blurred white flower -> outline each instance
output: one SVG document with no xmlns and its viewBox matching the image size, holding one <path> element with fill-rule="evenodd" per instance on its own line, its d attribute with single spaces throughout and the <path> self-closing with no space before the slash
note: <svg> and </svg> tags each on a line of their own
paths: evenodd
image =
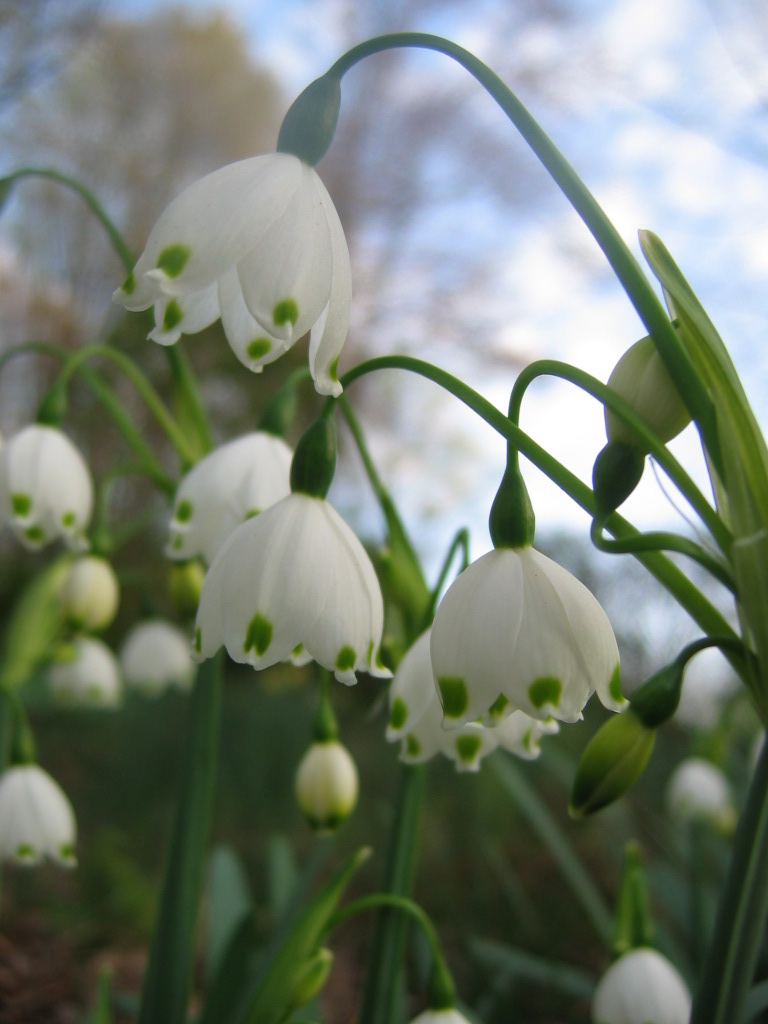
<svg viewBox="0 0 768 1024">
<path fill-rule="evenodd" d="M 102 641 L 92 637 L 78 636 L 65 651 L 65 659 L 53 663 L 47 672 L 51 689 L 56 696 L 67 703 L 108 707 L 116 707 L 120 702 L 122 691 L 122 683 L 119 665 L 111 649 Z"/>
<path fill-rule="evenodd" d="M 691 1010 L 691 999 L 685 983 L 677 970 L 664 956 L 650 948 L 637 948 L 626 953 L 613 963 L 599 981 L 592 1002 L 592 1024 L 688 1024 Z"/>
<path fill-rule="evenodd" d="M 190 643 L 186 634 L 170 622 L 160 619 L 142 621 L 134 626 L 125 639 L 119 653 L 119 659 L 125 683 L 150 695 L 155 695 L 172 686 L 187 691 L 192 685 L 195 674 L 195 665 L 190 656 Z"/>
<path fill-rule="evenodd" d="M 693 757 L 685 760 L 676 767 L 669 779 L 666 792 L 666 805 L 670 816 L 682 821 L 704 821 L 720 831 L 729 832 L 735 826 L 737 814 L 729 782 L 723 772 L 709 761 Z"/>
<path fill-rule="evenodd" d="M 482 758 L 501 747 L 525 759 L 534 759 L 540 752 L 540 740 L 542 735 L 559 731 L 557 723 L 551 719 L 545 721 L 534 719 L 520 711 L 514 711 L 493 727 L 485 727 L 472 721 L 459 728 L 447 730 L 443 728 L 443 713 L 434 679 L 430 657 L 430 642 L 431 630 L 427 630 L 406 652 L 395 673 L 389 692 L 390 718 L 385 737 L 391 742 L 401 741 L 400 760 L 409 763 L 421 763 L 440 753 L 451 759 L 459 771 L 477 771 Z"/>
<path fill-rule="evenodd" d="M 37 865 L 46 857 L 66 867 L 73 867 L 77 864 L 74 849 L 76 837 L 76 824 L 71 804 L 62 789 L 49 774 L 34 763 L 8 767 L 0 776 L 0 857 L 27 865 Z"/>
<path fill-rule="evenodd" d="M 541 720 L 577 721 L 590 695 L 596 691 L 603 705 L 617 711 L 625 704 L 619 685 L 619 656 L 615 636 L 605 612 L 590 591 L 566 570 L 531 547 L 513 548 L 502 547 L 492 550 L 462 572 L 447 591 L 437 611 L 432 629 L 431 648 L 432 665 L 448 727 L 457 727 L 476 720 L 492 726 L 516 709 Z"/>
<path fill-rule="evenodd" d="M 295 793 L 297 802 L 303 814 L 313 828 L 322 831 L 333 831 L 347 818 L 356 805 L 358 793 L 358 775 L 355 763 L 347 749 L 337 739 L 313 743 L 300 762 L 295 779 Z"/>
<path fill-rule="evenodd" d="M 348 331 L 351 296 L 351 274 L 348 249 L 336 209 L 316 170 L 290 153 L 272 153 L 232 163 L 198 180 L 171 202 L 151 231 L 145 249 L 129 279 L 114 293 L 114 299 L 132 311 L 154 306 L 155 326 L 149 337 L 162 344 L 174 344 L 182 334 L 200 331 L 220 317 L 227 339 L 240 361 L 255 372 L 284 353 L 300 338 L 310 331 L 309 365 L 317 390 L 324 395 L 341 393 L 335 368 Z"/>
<path fill-rule="evenodd" d="M 411 1024 L 471 1024 L 466 1017 L 454 1008 L 448 1008 L 444 1009 L 429 1009 L 424 1011 L 411 1021 Z"/>
<path fill-rule="evenodd" d="M 265 432 L 253 432 L 220 446 L 206 456 L 189 471 L 181 481 L 176 494 L 166 554 L 173 559 L 184 560 L 201 557 L 210 565 L 221 545 L 236 527 L 257 513 L 262 511 L 290 493 L 290 470 L 292 451 L 283 439 Z"/>
<path fill-rule="evenodd" d="M 83 550 L 88 547 L 84 534 L 91 517 L 93 501 L 93 485 L 87 465 L 71 441 L 60 430 L 36 424 L 27 426 L 7 440 L 0 448 L 0 524 L 10 525 L 20 541 L 28 548 L 35 550 L 52 541 L 62 538 L 72 549 Z"/>
<path fill-rule="evenodd" d="M 223 643 L 233 660 L 261 669 L 303 653 L 334 673 L 338 680 L 347 684 L 356 683 L 356 670 L 387 678 L 392 674 L 380 663 L 379 650 L 383 625 L 383 603 L 379 583 L 369 557 L 356 536 L 327 501 L 301 493 L 293 493 L 236 529 L 220 549 L 204 580 L 196 623 L 194 655 L 199 661 L 212 656 Z"/>
<path fill-rule="evenodd" d="M 113 621 L 119 602 L 119 587 L 115 573 L 110 564 L 102 558 L 93 556 L 85 556 L 73 562 L 64 578 L 59 595 L 63 610 L 71 626 L 77 630 L 96 631 L 104 629 Z"/>
</svg>

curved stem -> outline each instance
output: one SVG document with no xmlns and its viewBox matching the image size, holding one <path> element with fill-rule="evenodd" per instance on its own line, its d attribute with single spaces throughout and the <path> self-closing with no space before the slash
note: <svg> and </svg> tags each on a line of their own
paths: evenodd
<svg viewBox="0 0 768 1024">
<path fill-rule="evenodd" d="M 718 470 L 722 470 L 714 411 L 711 400 L 679 341 L 664 309 L 636 260 L 592 195 L 567 161 L 507 85 L 481 61 L 470 52 L 450 41 L 434 35 L 415 32 L 403 32 L 376 37 L 351 48 L 327 72 L 340 78 L 358 62 L 374 54 L 395 48 L 412 47 L 436 51 L 452 58 L 473 76 L 497 103 L 517 129 L 579 215 L 601 248 L 657 347 L 683 400 L 697 424 L 707 449 Z"/>
<path fill-rule="evenodd" d="M 689 539 L 670 532 L 657 531 L 640 534 L 631 538 L 609 540 L 602 535 L 602 523 L 596 519 L 591 523 L 590 536 L 593 544 L 600 551 L 613 554 L 634 554 L 640 551 L 671 551 L 683 554 L 697 562 L 735 595 L 736 585 L 726 566 L 699 545 Z"/>
<path fill-rule="evenodd" d="M 130 272 L 133 266 L 134 259 L 122 236 L 109 216 L 90 190 L 75 178 L 51 168 L 31 167 L 24 167 L 0 179 L 0 184 L 11 185 L 24 178 L 35 177 L 51 180 L 63 185 L 73 191 L 80 196 L 102 225 L 109 238 L 114 249 L 121 261 L 126 272 Z"/>
<path fill-rule="evenodd" d="M 409 356 L 394 355 L 374 358 L 363 362 L 343 375 L 341 382 L 345 388 L 364 375 L 382 369 L 405 369 L 433 381 L 463 402 L 502 436 L 513 443 L 519 451 L 543 472 L 592 517 L 595 511 L 593 491 L 516 425 L 490 402 L 456 377 L 429 363 Z M 671 594 L 705 632 L 721 634 L 737 638 L 736 634 L 722 615 L 675 565 L 659 551 L 641 552 L 633 554 Z M 606 520 L 605 527 L 614 537 L 631 538 L 639 536 L 638 531 L 615 512 Z M 730 662 L 742 678 L 748 679 L 747 667 L 741 659 L 733 655 Z"/>
<path fill-rule="evenodd" d="M 520 409 L 524 393 L 533 381 L 542 376 L 550 376 L 570 382 L 589 394 L 614 413 L 634 432 L 645 450 L 655 459 L 708 528 L 724 554 L 728 555 L 732 539 L 730 531 L 684 469 L 667 448 L 626 402 L 609 387 L 585 372 L 564 362 L 546 359 L 537 361 L 524 368 L 517 377 L 510 398 L 509 415 L 515 422 L 519 422 Z"/>
<path fill-rule="evenodd" d="M 116 364 L 129 380 L 141 397 L 161 428 L 172 443 L 183 462 L 187 465 L 195 464 L 196 456 L 179 427 L 167 409 L 160 396 L 131 358 L 116 350 L 104 345 L 91 345 L 79 350 L 68 358 L 53 387 L 65 386 L 70 377 L 88 360 L 95 357 L 101 357 L 109 360 Z"/>
<path fill-rule="evenodd" d="M 745 1006 L 763 939 L 768 908 L 768 743 L 764 743 L 750 786 L 746 805 L 742 813 L 734 841 L 732 854 L 711 940 L 694 1000 L 690 1024 L 733 1024 L 744 1020 Z"/>
<path fill-rule="evenodd" d="M 469 565 L 469 531 L 465 528 L 461 528 L 456 534 L 445 557 L 436 583 L 431 593 L 430 605 L 425 618 L 425 628 L 432 623 L 441 591 L 446 580 L 455 555 L 459 550 L 462 554 L 459 573 Z"/>
</svg>

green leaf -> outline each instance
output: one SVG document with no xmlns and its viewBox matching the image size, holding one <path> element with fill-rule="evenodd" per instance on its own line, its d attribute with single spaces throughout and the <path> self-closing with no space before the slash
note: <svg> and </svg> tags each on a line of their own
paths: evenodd
<svg viewBox="0 0 768 1024">
<path fill-rule="evenodd" d="M 63 555 L 32 579 L 18 599 L 6 624 L 0 681 L 0 685 L 10 687 L 21 685 L 30 676 L 37 665 L 49 655 L 52 646 L 64 622 L 64 616 L 59 598 L 60 587 L 71 563 L 71 555 Z"/>
<path fill-rule="evenodd" d="M 196 1024 L 238 1024 L 243 1018 L 248 994 L 253 984 L 253 979 L 258 967 L 260 956 L 260 942 L 253 913 L 249 913 L 241 919 L 229 937 L 228 942 L 219 959 L 217 971 L 206 995 L 202 1014 Z"/>
<path fill-rule="evenodd" d="M 280 920 L 286 912 L 299 883 L 299 874 L 292 848 L 288 840 L 282 836 L 272 836 L 269 842 L 267 854 L 268 889 L 270 910 L 274 921 Z"/>
<path fill-rule="evenodd" d="M 245 917 L 249 916 L 253 908 L 253 902 L 247 879 L 240 860 L 232 849 L 226 846 L 219 846 L 212 851 L 209 867 L 209 905 L 207 935 L 207 971 L 209 977 L 215 977 L 223 953 Z"/>
<path fill-rule="evenodd" d="M 366 847 L 354 854 L 347 864 L 326 885 L 305 909 L 281 946 L 272 956 L 249 1001 L 243 1024 L 281 1024 L 296 1006 L 297 988 L 304 983 L 309 962 L 315 959 L 321 947 L 327 926 L 352 875 L 367 858 L 370 852 Z"/>
<path fill-rule="evenodd" d="M 195 934 L 203 879 L 206 849 L 214 795 L 220 712 L 222 658 L 220 654 L 200 665 L 192 699 L 191 715 L 192 719 L 185 769 L 182 777 L 180 798 L 167 857 L 158 915 L 151 940 L 148 964 L 144 979 L 138 1024 L 185 1024 L 195 956 Z"/>
</svg>

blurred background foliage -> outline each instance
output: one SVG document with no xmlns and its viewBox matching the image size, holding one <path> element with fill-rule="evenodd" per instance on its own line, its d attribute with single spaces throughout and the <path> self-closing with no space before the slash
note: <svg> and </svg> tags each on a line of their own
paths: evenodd
<svg viewBox="0 0 768 1024">
<path fill-rule="evenodd" d="M 659 941 L 691 978 L 729 843 L 719 835 L 687 836 L 664 817 L 664 785 L 675 763 L 695 751 L 723 765 L 739 793 L 748 774 L 755 722 L 719 660 L 684 707 L 679 724 L 664 729 L 646 777 L 621 805 L 576 825 L 565 814 L 574 762 L 604 714 L 591 706 L 585 722 L 545 741 L 541 761 L 515 764 L 497 752 L 476 776 L 458 776 L 446 762 L 430 764 L 415 895 L 437 922 L 464 1000 L 486 1024 L 552 1024 L 587 1020 L 590 985 L 606 963 L 606 947 L 585 912 L 579 864 L 607 909 L 614 903 L 626 840 L 639 839 L 647 866 Z M 120 19 L 92 0 L 0 3 L 0 133 L 5 171 L 24 164 L 51 166 L 80 178 L 98 196 L 137 252 L 161 209 L 185 184 L 225 163 L 272 147 L 289 100 L 271 72 L 255 63 L 234 23 L 224 14 L 163 7 L 143 19 Z M 109 964 L 129 1021 L 152 923 L 189 712 L 184 695 L 169 693 L 154 701 L 131 697 L 119 712 L 62 710 L 49 705 L 39 680 L 27 687 L 41 763 L 59 780 L 77 808 L 79 870 L 4 871 L 0 912 L 0 1023 L 57 1024 L 84 1020 L 94 1001 L 98 971 Z M 320 168 L 345 225 L 355 270 L 355 319 L 343 363 L 393 348 L 413 348 L 450 366 L 493 327 L 486 291 L 492 259 L 425 229 L 458 192 L 492 194 L 502 216 L 535 205 L 542 182 L 520 146 L 503 138 L 450 76 L 437 88 L 399 92 L 389 56 L 351 77 L 337 140 Z M 371 681 L 333 689 L 342 735 L 361 769 L 360 807 L 334 840 L 313 837 L 292 798 L 292 774 L 309 740 L 315 694 L 310 671 L 283 668 L 258 675 L 231 665 L 225 691 L 214 839 L 241 858 L 264 937 L 277 920 L 294 885 L 340 863 L 352 848 L 370 843 L 376 854 L 354 882 L 359 891 L 374 889 L 383 864 L 398 778 L 396 754 L 383 740 L 386 712 L 383 689 Z M 0 248 L 0 352 L 34 338 L 72 349 L 105 340 L 135 357 L 161 393 L 170 394 L 169 371 L 161 349 L 146 343 L 147 318 L 111 310 L 108 296 L 123 277 L 119 262 L 81 200 L 51 183 L 20 184 L 3 211 L 6 241 Z M 542 534 L 538 545 L 582 578 L 608 609 L 618 635 L 627 692 L 677 650 L 689 626 L 638 567 L 596 557 L 582 537 Z M 120 614 L 106 637 L 116 648 L 136 617 L 171 612 L 163 550 L 169 508 L 140 479 L 124 478 L 112 491 L 111 520 L 136 529 L 114 556 L 123 588 Z M 259 377 L 244 373 L 216 326 L 182 343 L 196 371 L 218 442 L 254 427 L 268 395 L 305 357 L 302 344 Z M 429 416 L 429 400 L 417 414 L 387 377 L 378 386 L 359 384 L 351 397 L 367 429 L 396 441 L 386 450 L 385 471 L 397 475 L 399 456 L 411 461 Z M 355 919 L 335 935 L 336 965 L 323 1000 L 326 1021 L 355 1021 L 370 923 Z M 66 424 L 98 478 L 128 454 L 87 386 L 74 380 Z M 0 376 L 0 428 L 8 434 L 33 417 L 59 365 L 32 354 L 6 364 Z M 381 525 L 348 439 L 342 432 L 342 460 L 332 496 L 372 545 L 381 538 Z M 7 621 L 16 593 L 51 556 L 24 553 L 6 536 L 0 537 L 0 621 Z M 346 4 L 349 41 L 413 22 L 414 4 Z M 129 385 L 107 364 L 98 363 L 171 475 L 179 474 L 172 454 Z M 508 7 L 507 34 L 559 18 L 566 33 L 575 17 L 573 5 L 527 0 Z M 534 50 L 515 64 L 515 79 L 533 96 L 553 90 L 551 68 Z M 425 954 L 417 940 L 411 948 L 409 993 L 424 991 Z M 517 361 L 487 344 L 484 365 L 512 380 Z M 358 98 L 374 93 L 387 98 L 376 118 L 365 117 Z M 442 515 L 452 490 L 466 484 L 458 477 L 435 485 Z M 462 441 L 459 431 L 444 442 L 443 468 Z M 409 290 L 404 280 L 415 265 L 426 285 Z M 207 977 L 203 921 L 198 986 Z M 430 526 L 408 523 L 418 544 Z M 444 150 L 463 142 L 447 166 Z M 317 401 L 307 388 L 305 417 Z"/>
</svg>

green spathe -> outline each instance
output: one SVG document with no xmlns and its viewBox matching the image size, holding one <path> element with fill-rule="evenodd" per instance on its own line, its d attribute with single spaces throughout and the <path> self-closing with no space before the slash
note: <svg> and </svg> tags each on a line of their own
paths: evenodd
<svg viewBox="0 0 768 1024">
<path fill-rule="evenodd" d="M 576 818 L 591 814 L 616 801 L 632 787 L 643 772 L 650 757 L 655 742 L 655 730 L 645 726 L 631 706 L 604 724 L 592 738 L 582 754 L 572 786 L 569 807 L 571 816 Z"/>
</svg>

